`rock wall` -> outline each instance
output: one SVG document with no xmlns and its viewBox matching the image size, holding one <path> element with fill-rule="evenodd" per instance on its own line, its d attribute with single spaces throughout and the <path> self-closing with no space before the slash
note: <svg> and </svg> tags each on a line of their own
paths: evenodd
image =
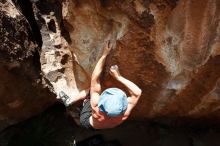
<svg viewBox="0 0 220 146">
<path fill-rule="evenodd" d="M 47 105 L 46 103 L 53 103 L 55 98 L 45 97 L 48 92 L 44 93 L 38 93 L 42 86 L 47 86 L 57 95 L 62 90 L 66 92 L 69 96 L 74 96 L 81 90 L 89 87 L 90 83 L 90 77 L 95 65 L 101 54 L 104 41 L 109 40 L 114 45 L 114 49 L 107 60 L 103 75 L 103 89 L 112 86 L 116 86 L 124 89 L 124 87 L 111 78 L 108 72 L 110 66 L 114 64 L 118 65 L 123 76 L 136 83 L 143 90 L 143 94 L 137 106 L 132 113 L 132 117 L 136 119 L 156 118 L 165 117 L 215 118 L 219 118 L 219 100 L 220 54 L 219 36 L 220 28 L 219 24 L 220 12 L 220 1 L 216 0 L 203 0 L 199 1 L 193 0 L 151 0 L 147 1 L 139 0 L 59 0 L 55 1 L 51 0 L 31 0 L 30 4 L 33 12 L 33 17 L 26 13 L 25 18 L 17 8 L 10 6 L 14 4 L 5 1 L 1 2 L 1 21 L 4 19 L 15 25 L 1 24 L 6 26 L 0 28 L 10 28 L 11 34 L 27 33 L 17 37 L 9 37 L 7 33 L 1 33 L 6 38 L 3 43 L 7 47 L 1 47 L 1 59 L 7 67 L 7 61 L 12 59 L 10 70 L 2 67 L 2 72 L 8 71 L 2 77 L 1 83 L 7 82 L 11 91 L 10 95 L 5 88 L 0 92 L 1 96 L 8 100 L 15 102 L 19 94 L 26 95 L 27 91 L 19 89 L 14 90 L 14 85 L 10 83 L 13 75 L 16 80 L 16 84 L 22 85 L 22 89 L 27 89 L 27 86 L 31 86 L 30 91 L 36 94 L 39 98 L 39 102 L 38 106 Z M 40 78 L 40 69 L 42 74 L 44 82 L 37 83 L 37 88 L 31 84 Z M 10 71 L 12 67 L 21 72 L 21 76 L 15 75 Z M 21 0 L 17 0 L 23 10 L 28 9 Z M 36 48 L 39 50 L 40 59 L 35 58 L 37 53 Z M 31 79 L 25 82 L 23 78 L 27 78 L 28 75 Z M 16 98 L 11 98 L 11 94 L 16 94 Z M 40 60 L 40 66 L 34 64 Z M 30 68 L 26 70 L 27 64 L 30 64 Z M 16 45 L 9 44 L 14 41 Z M 10 96 L 6 98 L 5 92 Z M 32 21 L 36 21 L 35 26 Z M 28 104 L 33 107 L 33 103 Z M 29 109 L 30 114 L 33 111 Z M 35 33 L 38 29 L 39 33 Z M 21 111 L 21 115 L 25 113 Z"/>
<path fill-rule="evenodd" d="M 108 72 L 109 66 L 113 64 L 118 64 L 122 75 L 139 85 L 143 89 L 143 94 L 139 103 L 133 113 L 133 117 L 143 119 L 143 118 L 168 117 L 218 117 L 219 101 L 219 65 L 220 61 L 219 52 L 219 34 L 220 28 L 219 23 L 220 11 L 220 2 L 209 0 L 200 1 L 190 0 L 182 0 L 178 1 L 166 0 L 143 1 L 139 0 L 129 1 L 116 1 L 112 0 L 106 1 L 77 1 L 65 0 L 63 3 L 63 15 L 64 25 L 70 35 L 71 40 L 70 49 L 76 57 L 78 63 L 88 75 L 90 75 L 98 59 L 105 40 L 110 39 L 116 47 L 109 57 L 105 69 L 103 83 L 105 87 L 116 86 L 123 87 L 110 78 Z M 75 74 L 77 79 L 84 74 Z"/>
<path fill-rule="evenodd" d="M 168 90 L 172 90 L 176 93 L 167 96 L 163 109 L 160 107 L 158 111 L 164 114 L 172 114 L 186 116 L 204 116 L 211 116 L 214 112 L 217 117 L 216 111 L 218 114 L 219 100 L 218 85 L 219 73 L 219 32 L 220 29 L 219 24 L 219 20 L 220 14 L 219 9 L 220 3 L 217 1 L 197 1 L 190 0 L 186 1 L 180 1 L 169 17 L 165 32 L 163 34 L 163 38 L 160 42 L 161 49 L 158 52 L 163 61 L 163 63 L 166 67 L 166 70 L 170 72 L 171 77 L 166 84 L 166 94 Z M 162 95 L 159 99 L 163 98 Z"/>
<path fill-rule="evenodd" d="M 35 40 L 33 35 L 32 30 L 27 20 L 18 8 L 16 8 L 15 4 L 10 1 L 0 1 L 0 45 L 0 87 L 0 130 L 1 130 L 8 126 L 38 114 L 43 111 L 48 107 L 55 102 L 55 97 L 47 89 L 42 87 L 40 72 L 40 64 L 39 55 L 37 50 L 39 48 Z"/>
</svg>

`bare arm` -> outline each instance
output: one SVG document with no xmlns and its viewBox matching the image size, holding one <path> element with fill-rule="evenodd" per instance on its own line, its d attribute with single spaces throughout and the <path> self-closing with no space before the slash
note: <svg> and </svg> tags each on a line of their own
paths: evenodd
<svg viewBox="0 0 220 146">
<path fill-rule="evenodd" d="M 91 87 L 90 91 L 91 97 L 91 103 L 93 107 L 97 106 L 99 98 L 101 91 L 100 76 L 102 72 L 105 62 L 106 58 L 109 53 L 111 49 L 109 46 L 109 42 L 106 42 L 104 47 L 102 56 L 101 57 L 98 61 L 96 65 L 92 74 L 91 81 Z"/>
<path fill-rule="evenodd" d="M 141 90 L 137 85 L 127 79 L 122 76 L 121 76 L 117 78 L 118 81 L 125 85 L 128 89 L 131 95 L 132 96 L 136 98 L 140 96 L 142 91 Z"/>
<path fill-rule="evenodd" d="M 130 113 L 130 112 L 134 107 L 137 103 L 141 95 L 142 91 L 138 86 L 129 80 L 120 75 L 117 65 L 115 65 L 110 68 L 110 73 L 113 77 L 124 85 L 125 85 L 125 86 L 129 91 L 130 95 L 131 94 L 128 98 L 128 103 L 129 103 L 127 111 Z"/>
</svg>

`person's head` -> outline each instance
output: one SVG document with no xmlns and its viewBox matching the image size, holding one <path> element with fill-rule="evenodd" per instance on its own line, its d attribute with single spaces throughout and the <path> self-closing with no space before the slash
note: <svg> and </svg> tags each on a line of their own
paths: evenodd
<svg viewBox="0 0 220 146">
<path fill-rule="evenodd" d="M 104 90 L 100 96 L 99 103 L 98 101 L 98 106 L 101 112 L 104 112 L 107 116 L 112 117 L 116 117 L 121 115 L 126 111 L 128 103 L 126 94 L 121 89 L 115 88 L 109 88 L 105 90 Z"/>
</svg>

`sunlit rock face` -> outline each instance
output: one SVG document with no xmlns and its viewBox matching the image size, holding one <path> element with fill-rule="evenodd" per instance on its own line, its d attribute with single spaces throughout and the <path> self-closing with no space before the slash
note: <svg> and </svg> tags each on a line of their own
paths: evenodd
<svg viewBox="0 0 220 146">
<path fill-rule="evenodd" d="M 36 21 L 36 27 L 30 22 L 30 18 L 27 19 L 14 8 L 6 11 L 1 8 L 1 22 L 5 16 L 10 17 L 11 24 L 13 21 L 20 22 L 22 19 L 24 22 L 8 27 L 13 28 L 20 24 L 19 28 L 16 32 L 30 32 L 22 35 L 21 42 L 16 41 L 17 44 L 25 44 L 22 48 L 7 44 L 6 46 L 14 46 L 9 49 L 1 46 L 1 52 L 8 54 L 8 58 L 1 54 L 1 59 L 5 62 L 11 58 L 16 57 L 18 63 L 23 62 L 29 58 L 30 68 L 27 72 L 24 68 L 29 67 L 25 64 L 17 69 L 18 64 L 13 64 L 19 72 L 24 72 L 34 79 L 26 82 L 16 76 L 16 83 L 23 85 L 22 88 L 28 89 L 23 84 L 37 83 L 35 79 L 40 77 L 40 72 L 44 81 L 42 85 L 50 88 L 50 91 L 58 95 L 60 91 L 66 92 L 69 96 L 73 97 L 80 91 L 89 87 L 91 75 L 96 63 L 101 55 L 105 40 L 110 40 L 114 48 L 107 59 L 102 78 L 103 89 L 114 86 L 119 87 L 127 91 L 125 87 L 111 78 L 108 71 L 111 65 L 117 64 L 122 75 L 135 83 L 142 89 L 143 93 L 139 102 L 133 112 L 131 117 L 134 119 L 140 119 L 164 117 L 212 117 L 217 118 L 219 114 L 219 100 L 220 96 L 219 92 L 220 62 L 220 54 L 219 36 L 220 28 L 219 24 L 220 14 L 220 1 L 216 0 L 204 0 L 200 1 L 192 0 L 144 0 L 96 0 L 92 1 L 88 0 L 31 0 L 31 7 L 33 11 L 33 16 L 29 16 Z M 25 93 L 26 92 L 16 88 L 10 84 L 11 94 Z M 38 48 L 40 65 L 33 65 L 37 61 L 32 57 L 34 53 L 38 54 L 35 49 Z M 34 28 L 39 29 L 39 36 L 32 34 Z M 12 78 L 2 75 L 2 79 L 1 83 Z M 9 7 L 2 2 L 1 6 L 5 9 Z M 15 50 L 22 52 L 17 56 Z M 2 97 L 8 100 L 12 98 L 5 98 L 2 91 Z M 38 44 L 31 37 L 37 39 Z M 43 97 L 42 92 L 38 95 Z M 10 14 L 14 9 L 16 12 Z M 10 31 L 15 32 L 15 30 L 11 29 Z M 12 74 L 6 73 L 7 76 Z M 31 25 L 31 30 L 28 21 Z"/>
<path fill-rule="evenodd" d="M 41 81 L 40 70 L 40 63 L 37 50 L 38 47 L 29 24 L 26 18 L 22 14 L 11 1 L 4 1 L 4 0 L 0 2 L 0 45 L 1 43 L 0 50 L 0 130 L 1 130 L 8 126 L 38 114 L 55 102 L 54 98 L 50 92 L 42 87 Z"/>
<path fill-rule="evenodd" d="M 66 0 L 62 2 L 62 16 L 64 27 L 68 32 L 71 41 L 68 48 L 72 54 L 75 85 L 68 85 L 79 90 L 88 87 L 89 79 L 96 63 L 100 56 L 104 41 L 110 39 L 115 48 L 108 57 L 103 76 L 103 82 L 104 88 L 112 86 L 124 87 L 112 79 L 109 75 L 108 71 L 110 65 L 117 64 L 120 68 L 121 74 L 137 84 L 144 91 L 139 103 L 131 116 L 142 119 L 166 116 L 182 116 L 195 117 L 218 116 L 218 112 L 219 102 L 218 97 L 219 59 L 219 6 L 220 2 L 216 1 L 201 1 L 199 2 L 194 0 L 166 1 L 155 0 L 155 1 L 91 1 L 82 1 Z"/>
<path fill-rule="evenodd" d="M 219 27 L 219 1 L 205 1 L 197 2 L 192 0 L 172 1 L 107 1 L 82 1 L 66 0 L 61 2 L 49 2 L 53 5 L 59 6 L 59 15 L 55 15 L 57 20 L 55 23 L 57 27 L 61 32 L 50 32 L 52 41 L 57 33 L 62 41 L 67 38 L 65 43 L 60 42 L 59 48 L 52 49 L 55 51 L 65 50 L 60 60 L 66 58 L 66 62 L 63 64 L 55 59 L 50 63 L 44 62 L 42 69 L 46 76 L 56 70 L 55 78 L 49 79 L 53 89 L 58 94 L 62 89 L 71 96 L 75 95 L 81 90 L 89 87 L 90 77 L 95 65 L 101 54 L 103 45 L 106 40 L 110 40 L 115 48 L 109 56 L 106 65 L 103 76 L 103 82 L 104 88 L 112 86 L 124 87 L 108 76 L 109 65 L 118 64 L 122 75 L 139 85 L 143 89 L 143 94 L 139 103 L 133 113 L 133 117 L 140 118 L 148 118 L 164 116 L 209 116 L 218 111 L 218 87 L 217 83 L 218 79 Z M 48 68 L 47 64 L 52 64 L 52 68 L 56 66 L 54 70 Z M 64 30 L 68 37 L 62 35 L 62 29 Z M 59 64 L 60 65 L 54 65 L 53 61 Z M 42 58 L 47 55 L 41 55 Z"/>
<path fill-rule="evenodd" d="M 104 73 L 103 84 L 105 87 L 116 86 L 123 87 L 110 78 L 108 73 L 109 65 L 118 64 L 122 75 L 134 82 L 142 88 L 143 92 L 141 99 L 133 113 L 133 117 L 140 118 L 148 118 L 164 116 L 187 116 L 191 117 L 210 116 L 218 116 L 219 100 L 218 88 L 219 68 L 219 33 L 220 1 L 199 1 L 191 0 L 169 1 L 77 1 L 67 0 L 63 2 L 63 15 L 64 26 L 69 33 L 72 41 L 70 45 L 70 49 L 76 57 L 77 63 L 86 74 L 90 76 L 95 64 L 100 56 L 104 41 L 110 39 L 115 46 L 108 59 Z M 83 80 L 79 83 L 81 77 L 85 78 L 85 74 L 75 74 L 80 88 L 88 83 Z M 77 72 L 79 68 L 72 68 Z"/>
<path fill-rule="evenodd" d="M 110 77 L 108 71 L 110 66 L 114 64 L 118 65 L 122 75 L 134 82 L 143 89 L 143 95 L 139 104 L 135 110 L 133 116 L 141 119 L 152 116 L 153 105 L 160 96 L 160 92 L 164 89 L 164 85 L 169 81 L 170 73 L 166 70 L 166 66 L 162 64 L 162 60 L 157 52 L 156 35 L 160 36 L 159 32 L 166 28 L 167 20 L 176 3 L 168 1 L 166 2 L 153 2 L 153 3 L 137 1 L 132 1 L 128 2 L 122 1 L 68 1 L 67 1 L 43 3 L 40 1 L 33 3 L 37 11 L 43 19 L 38 18 L 38 20 L 44 20 L 38 24 L 44 23 L 46 30 L 41 26 L 41 32 L 44 33 L 46 32 L 49 39 L 45 39 L 43 34 L 43 43 L 41 57 L 41 63 L 42 71 L 49 87 L 58 95 L 61 90 L 65 92 L 70 96 L 74 96 L 81 90 L 89 87 L 91 74 L 101 54 L 105 40 L 110 40 L 114 48 L 108 58 L 106 64 L 103 74 L 103 89 L 112 86 L 117 86 L 126 89 Z M 50 21 L 54 21 L 54 28 L 61 31 L 50 31 Z M 157 13 L 160 23 L 158 25 L 154 17 Z M 62 12 L 59 10 L 62 3 Z M 44 9 L 51 10 L 45 13 Z M 47 40 L 51 41 L 48 47 Z M 55 17 L 51 19 L 51 13 Z M 66 60 L 63 64 L 61 60 Z M 56 41 L 56 39 L 60 39 L 61 41 Z M 66 40 L 65 44 L 61 42 Z M 62 21 L 60 17 L 62 13 Z M 45 19 L 50 18 L 50 20 Z"/>
<path fill-rule="evenodd" d="M 160 96 L 154 104 L 153 110 L 151 110 L 154 115 L 156 110 L 158 115 L 175 115 L 193 117 L 209 117 L 214 116 L 218 117 L 219 109 L 219 96 L 220 98 L 219 89 L 219 66 L 220 60 L 219 51 L 219 34 L 220 28 L 219 24 L 220 12 L 220 1 L 211 1 L 207 0 L 203 1 L 183 0 L 178 2 L 176 6 L 168 17 L 165 29 L 160 33 L 162 38 L 157 40 L 159 48 L 157 48 L 157 53 L 170 76 L 164 85 L 164 89 L 160 92 L 164 96 Z M 161 106 L 159 101 L 163 101 Z"/>
</svg>

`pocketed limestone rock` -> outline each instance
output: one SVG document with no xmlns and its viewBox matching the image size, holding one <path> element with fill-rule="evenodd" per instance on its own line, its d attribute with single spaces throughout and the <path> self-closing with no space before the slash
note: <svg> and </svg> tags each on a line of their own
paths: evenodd
<svg viewBox="0 0 220 146">
<path fill-rule="evenodd" d="M 33 17 L 39 30 L 38 38 L 35 34 L 33 28 L 29 16 L 27 21 L 24 17 L 16 8 L 11 1 L 5 1 L 1 2 L 1 19 L 2 23 L 1 32 L 3 36 L 0 55 L 2 62 L 2 84 L 6 79 L 9 85 L 10 80 L 9 73 L 3 73 L 7 70 L 11 70 L 18 69 L 13 74 L 16 84 L 23 85 L 10 94 L 22 94 L 26 93 L 26 89 L 33 91 L 25 85 L 32 85 L 32 80 L 43 78 L 42 86 L 46 86 L 59 98 L 60 91 L 64 91 L 69 96 L 73 98 L 82 90 L 90 87 L 90 80 L 92 72 L 97 62 L 101 55 L 105 40 L 110 40 L 114 48 L 108 57 L 106 63 L 102 76 L 102 81 L 103 89 L 114 86 L 125 90 L 129 96 L 129 93 L 125 87 L 113 79 L 109 74 L 109 66 L 117 64 L 122 75 L 135 83 L 142 89 L 143 93 L 137 105 L 131 115 L 132 119 L 139 119 L 179 117 L 197 118 L 206 117 L 219 119 L 219 92 L 220 62 L 219 37 L 220 27 L 219 22 L 220 12 L 220 2 L 211 0 L 195 1 L 197 0 L 155 0 L 151 1 L 135 0 L 128 1 L 116 0 L 95 1 L 83 0 L 31 0 L 31 7 L 33 10 Z M 8 105 L 11 108 L 16 108 L 24 102 L 10 97 L 5 98 L 10 101 Z M 11 92 L 14 86 L 10 85 L 8 88 L 0 87 L 4 95 L 9 87 Z M 18 72 L 25 75 L 25 79 L 17 77 Z M 36 57 L 36 47 L 39 51 L 40 59 Z M 28 59 L 29 65 L 25 64 Z M 29 22 L 32 27 L 30 30 Z M 36 44 L 35 39 L 37 40 L 38 46 Z M 1 116 L 2 119 L 7 116 Z M 28 66 L 29 70 L 25 70 Z"/>
<path fill-rule="evenodd" d="M 43 39 L 45 45 L 42 48 L 41 58 L 42 70 L 46 79 L 56 94 L 61 90 L 66 90 L 67 94 L 73 97 L 80 91 L 89 87 L 91 74 L 102 52 L 103 45 L 106 40 L 110 40 L 114 47 L 107 60 L 104 70 L 102 80 L 103 89 L 114 86 L 119 87 L 125 90 L 127 89 L 110 77 L 108 72 L 110 66 L 116 64 L 119 66 L 121 74 L 137 84 L 143 91 L 140 101 L 132 114 L 132 118 L 139 119 L 161 117 L 178 116 L 199 117 L 201 106 L 205 101 L 208 107 L 213 100 L 209 102 L 208 96 L 218 88 L 217 81 L 219 77 L 217 64 L 219 59 L 219 2 L 206 0 L 198 2 L 194 0 L 142 1 L 143 0 L 123 1 L 90 1 L 84 0 L 80 1 L 65 0 L 61 1 L 48 1 L 48 4 L 39 1 L 35 3 L 41 14 L 45 27 L 41 27 L 42 34 L 46 32 L 48 38 Z M 207 113 L 216 113 L 218 108 L 218 100 L 216 100 L 216 108 L 211 109 L 203 107 Z M 66 64 L 61 64 L 62 60 L 66 60 Z M 51 44 L 46 40 L 50 40 Z"/>
<path fill-rule="evenodd" d="M 47 89 L 43 87 L 41 83 L 40 68 L 40 62 L 38 52 L 39 48 L 35 40 L 33 35 L 32 30 L 27 20 L 19 9 L 15 5 L 12 1 L 8 0 L 8 1 L 0 1 L 0 45 L 0 87 L 0 130 L 4 129 L 4 128 L 34 116 L 38 114 L 54 103 L 55 99 L 51 93 Z"/>
</svg>

